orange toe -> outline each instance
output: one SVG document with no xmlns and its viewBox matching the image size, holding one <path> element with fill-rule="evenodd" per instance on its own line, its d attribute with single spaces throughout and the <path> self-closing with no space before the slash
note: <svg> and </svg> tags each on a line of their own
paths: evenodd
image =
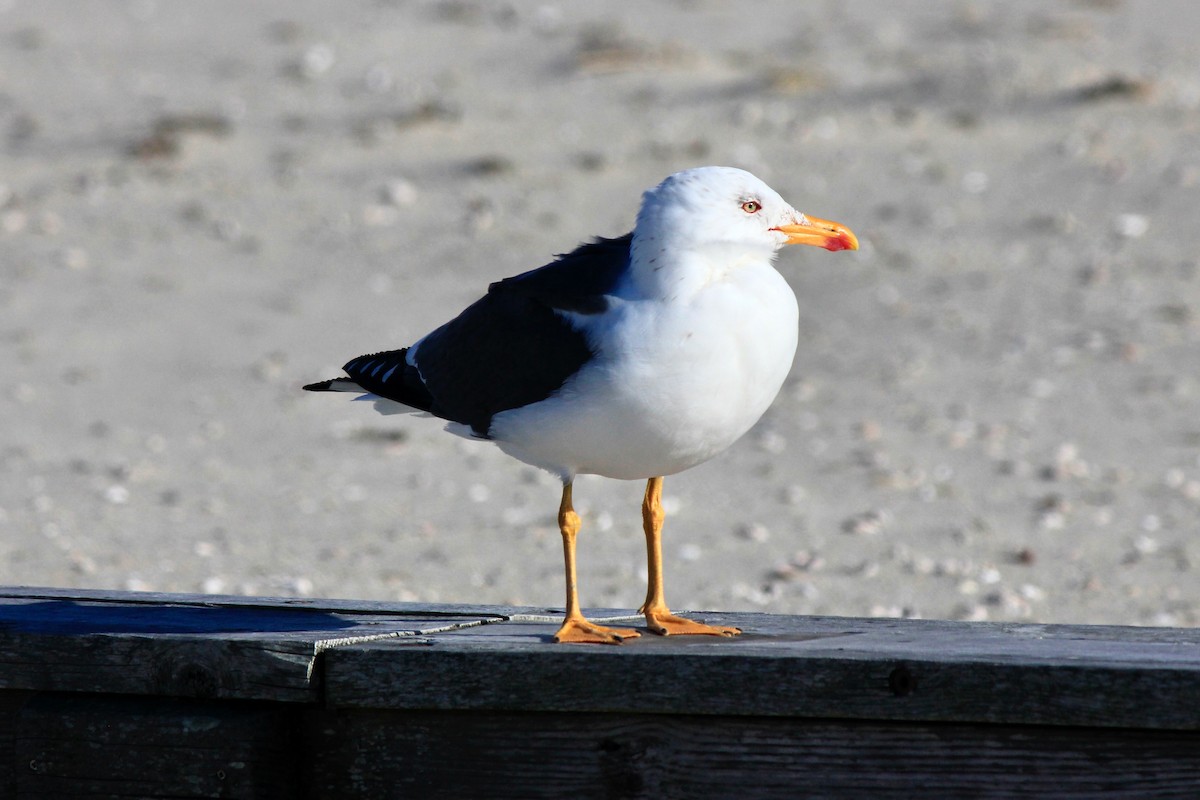
<svg viewBox="0 0 1200 800">
<path fill-rule="evenodd" d="M 654 632 L 660 635 L 708 635 L 730 637 L 740 634 L 741 630 L 735 627 L 719 626 L 712 626 L 674 615 L 665 609 L 644 611 L 648 627 Z"/>
<path fill-rule="evenodd" d="M 560 643 L 577 643 L 620 644 L 627 639 L 640 637 L 640 633 L 634 629 L 610 628 L 592 623 L 582 617 L 576 618 L 567 617 L 554 637 L 554 641 Z"/>
</svg>

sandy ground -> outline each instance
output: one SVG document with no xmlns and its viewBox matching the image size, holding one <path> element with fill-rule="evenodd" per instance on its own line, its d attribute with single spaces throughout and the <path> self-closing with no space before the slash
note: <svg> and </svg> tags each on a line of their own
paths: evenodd
<svg viewBox="0 0 1200 800">
<path fill-rule="evenodd" d="M 630 228 L 641 191 L 675 170 L 706 163 L 752 169 L 803 210 L 851 225 L 864 244 L 857 254 L 785 251 L 779 265 L 801 300 L 801 345 L 790 381 L 762 423 L 728 453 L 667 483 L 667 597 L 676 608 L 1170 625 L 1200 625 L 1200 8 L 1191 2 L 835 3 L 515 3 L 0 0 L 0 584 L 561 605 L 562 585 L 556 482 L 487 446 L 449 437 L 434 420 L 376 417 L 367 405 L 299 391 L 357 354 L 405 345 L 459 311 L 493 280 L 536 266 L 594 234 L 617 235 Z M 580 581 L 585 605 L 636 607 L 645 589 L 638 484 L 582 477 L 575 492 L 584 520 Z"/>
</svg>

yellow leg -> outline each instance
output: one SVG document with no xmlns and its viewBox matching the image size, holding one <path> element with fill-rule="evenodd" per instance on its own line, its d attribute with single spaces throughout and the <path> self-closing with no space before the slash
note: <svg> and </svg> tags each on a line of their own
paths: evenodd
<svg viewBox="0 0 1200 800">
<path fill-rule="evenodd" d="M 583 643 L 620 644 L 624 639 L 637 637 L 641 635 L 635 630 L 609 628 L 591 623 L 583 615 L 578 602 L 575 554 L 576 548 L 576 537 L 580 528 L 580 520 L 572 505 L 572 485 L 569 481 L 564 485 L 558 520 L 563 539 L 566 585 L 566 610 L 564 622 L 554 637 L 555 642 Z"/>
<path fill-rule="evenodd" d="M 646 539 L 648 568 L 648 584 L 646 600 L 639 612 L 644 614 L 650 630 L 661 635 L 709 635 L 732 636 L 742 633 L 740 629 L 734 627 L 712 626 L 672 615 L 665 601 L 662 570 L 661 532 L 665 515 L 661 504 L 662 476 L 649 479 L 642 508 L 644 530 Z"/>
</svg>

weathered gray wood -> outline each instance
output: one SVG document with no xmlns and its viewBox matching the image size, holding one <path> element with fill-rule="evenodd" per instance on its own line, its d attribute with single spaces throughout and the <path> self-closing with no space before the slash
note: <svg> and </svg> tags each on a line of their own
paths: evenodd
<svg viewBox="0 0 1200 800">
<path fill-rule="evenodd" d="M 379 615 L 393 617 L 477 617 L 501 621 L 513 615 L 528 614 L 540 610 L 522 606 L 504 606 L 473 604 L 455 604 L 347 599 L 148 592 L 95 589 L 70 589 L 30 586 L 2 586 L 0 590 L 0 598 L 15 600 L 82 600 L 119 603 L 123 605 L 170 606 L 183 604 L 191 606 L 233 608 L 306 609 L 358 616 Z"/>
<path fill-rule="evenodd" d="M 303 744 L 296 723 L 300 713 L 296 706 L 176 700 L 49 693 L 39 695 L 22 707 L 15 736 L 16 796 L 23 798 L 166 797 L 179 798 L 274 798 L 299 796 L 298 765 Z"/>
<path fill-rule="evenodd" d="M 709 717 L 689 715 L 636 715 L 476 712 L 400 712 L 345 710 L 315 714 L 308 725 L 314 749 L 305 781 L 316 797 L 365 798 L 409 796 L 444 798 L 752 798 L 857 797 L 909 799 L 914 797 L 1195 798 L 1200 787 L 1200 752 L 1195 735 L 1181 732 L 1139 732 L 1133 745 L 1128 730 L 807 720 L 803 725 L 777 717 Z"/>
<path fill-rule="evenodd" d="M 0 797 L 155 797 L 608 796 L 612 797 L 913 796 L 1200 797 L 1200 630 L 991 624 L 731 614 L 696 615 L 746 632 L 735 639 L 645 636 L 619 647 L 549 645 L 561 611 L 536 609 L 18 589 L 0 591 Z"/>
<path fill-rule="evenodd" d="M 430 632 L 503 618 L 492 614 L 461 615 L 437 610 L 358 608 L 343 602 L 336 611 L 310 602 L 303 605 L 176 595 L 147 597 L 133 593 L 25 590 L 0 592 L 0 689 L 20 689 L 310 702 L 319 699 L 321 674 L 316 665 L 320 652 L 341 644 L 379 637 L 418 637 Z"/>
<path fill-rule="evenodd" d="M 706 614 L 705 619 L 742 628 L 747 633 L 734 639 L 646 636 L 619 647 L 547 646 L 555 624 L 510 622 L 444 634 L 419 648 L 400 640 L 342 648 L 327 655 L 326 701 L 344 707 L 425 709 L 579 711 L 615 713 L 684 713 L 1127 727 L 1200 730 L 1200 631 L 1116 627 L 1020 625 L 730 614 Z"/>
<path fill-rule="evenodd" d="M 15 782 L 15 760 L 9 756 L 14 753 L 16 733 L 21 709 L 35 694 L 31 692 L 9 691 L 0 691 L 0 798 L 14 797 L 16 793 Z"/>
</svg>

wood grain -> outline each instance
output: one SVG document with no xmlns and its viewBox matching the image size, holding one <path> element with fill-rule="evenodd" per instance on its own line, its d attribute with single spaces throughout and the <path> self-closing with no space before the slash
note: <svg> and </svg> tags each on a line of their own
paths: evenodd
<svg viewBox="0 0 1200 800">
<path fill-rule="evenodd" d="M 21 711 L 13 758 L 16 769 L 16 796 L 25 798 L 118 797 L 168 796 L 178 798 L 226 797 L 235 798 L 264 798 L 297 796 L 296 761 L 303 746 L 294 727 L 291 707 L 229 702 L 215 703 L 156 698 L 107 697 L 45 693 L 27 703 Z"/>
<path fill-rule="evenodd" d="M 414 648 L 401 641 L 366 644 L 328 653 L 326 698 L 335 705 L 378 708 L 591 711 L 610 713 L 686 713 L 1105 726 L 1200 730 L 1200 631 L 1114 627 L 1008 625 L 930 621 L 706 614 L 707 621 L 740 627 L 747 633 L 737 639 L 644 637 L 620 648 L 547 647 L 553 624 L 521 624 L 519 620 L 438 636 L 429 647 Z"/>
<path fill-rule="evenodd" d="M 314 753 L 306 782 L 321 796 L 384 797 L 389 796 L 523 798 L 687 798 L 830 797 L 911 798 L 915 797 L 1194 798 L 1200 782 L 1200 752 L 1194 735 L 1180 732 L 1142 732 L 1133 747 L 1126 732 L 1117 730 L 994 725 L 990 726 L 809 720 L 802 725 L 777 717 L 709 717 L 690 715 L 573 715 L 550 713 L 345 711 L 313 721 Z"/>
<path fill-rule="evenodd" d="M 381 609 L 378 605 L 334 604 L 334 608 L 280 601 L 108 592 L 69 592 L 42 590 L 5 590 L 0 593 L 0 688 L 303 702 L 319 700 L 321 672 L 316 668 L 319 654 L 332 647 L 379 638 L 414 638 L 432 632 L 504 617 L 485 614 L 455 614 L 436 609 Z"/>
<path fill-rule="evenodd" d="M 1028 625 L 697 613 L 700 619 L 745 630 L 738 638 L 645 636 L 619 647 L 550 645 L 561 611 L 540 609 L 0 588 L 0 797 L 667 797 L 1064 797 L 1194 798 L 1200 795 L 1200 630 Z M 592 609 L 594 620 L 631 612 Z"/>
</svg>

